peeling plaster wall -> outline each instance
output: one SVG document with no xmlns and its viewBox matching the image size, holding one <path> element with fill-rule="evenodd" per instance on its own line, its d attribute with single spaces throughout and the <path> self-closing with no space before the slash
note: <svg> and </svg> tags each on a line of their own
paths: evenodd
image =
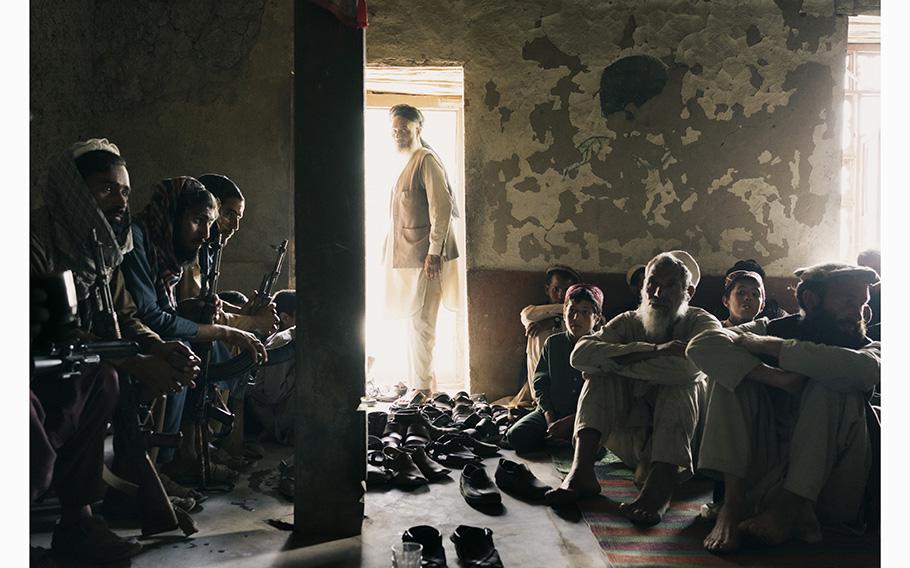
<svg viewBox="0 0 910 568">
<path fill-rule="evenodd" d="M 497 397 L 510 389 L 522 355 L 497 349 L 518 321 L 486 310 L 480 296 L 497 292 L 498 277 L 518 270 L 539 275 L 551 262 L 569 264 L 588 274 L 619 274 L 663 249 L 686 248 L 696 255 L 706 273 L 720 273 L 736 257 L 759 258 L 770 275 L 783 276 L 797 266 L 836 256 L 838 244 L 840 106 L 847 18 L 835 16 L 832 2 L 792 0 L 649 0 L 532 0 L 508 3 L 490 0 L 372 0 L 366 40 L 368 64 L 465 66 L 466 199 L 465 210 L 472 389 Z M 130 166 L 136 209 L 148 200 L 152 183 L 164 177 L 218 171 L 233 177 L 247 195 L 248 209 L 242 228 L 225 252 L 223 287 L 253 289 L 272 261 L 269 246 L 289 233 L 292 4 L 278 0 L 202 0 L 198 2 L 83 0 L 62 4 L 41 0 L 31 3 L 31 172 L 33 205 L 39 204 L 47 157 L 79 138 L 105 135 L 119 144 Z M 648 100 L 603 113 L 604 101 L 623 93 L 601 90 L 604 69 L 630 55 L 657 61 L 666 76 L 658 93 Z M 528 284 L 523 304 L 540 301 L 538 284 Z"/>
<path fill-rule="evenodd" d="M 37 205 L 46 179 L 46 157 L 61 151 L 76 139 L 104 136 L 118 144 L 128 164 L 133 188 L 131 206 L 135 212 L 148 201 L 154 183 L 168 177 L 216 172 L 226 174 L 237 182 L 246 197 L 246 213 L 240 229 L 224 252 L 221 287 L 252 291 L 275 260 L 269 245 L 290 237 L 291 84 L 293 31 L 293 5 L 279 0 L 214 0 L 174 3 L 146 0 L 123 3 L 110 0 L 84 0 L 75 6 L 46 2 L 32 3 L 32 127 L 31 132 L 33 205 Z M 280 286 L 288 283 L 285 269 Z"/>
<path fill-rule="evenodd" d="M 757 258 L 772 276 L 785 276 L 796 267 L 838 256 L 840 110 L 847 18 L 835 16 L 833 3 L 786 0 L 575 1 L 543 0 L 509 3 L 482 1 L 375 0 L 371 4 L 366 56 L 369 64 L 465 66 L 466 221 L 472 388 L 506 394 L 493 377 L 512 376 L 520 361 L 483 347 L 495 344 L 484 314 L 470 312 L 480 305 L 471 271 L 543 270 L 552 263 L 570 264 L 586 274 L 619 273 L 665 249 L 682 248 L 692 251 L 707 274 L 719 274 L 737 258 Z M 648 56 L 665 70 L 665 84 L 654 98 L 603 115 L 601 86 L 604 69 L 627 56 Z M 531 292 L 528 303 L 540 300 Z"/>
</svg>

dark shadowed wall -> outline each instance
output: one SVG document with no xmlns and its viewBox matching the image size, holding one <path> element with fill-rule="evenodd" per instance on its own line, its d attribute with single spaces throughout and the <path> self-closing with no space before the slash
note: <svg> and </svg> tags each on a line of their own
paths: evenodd
<svg viewBox="0 0 910 568">
<path fill-rule="evenodd" d="M 33 204 L 37 205 L 45 182 L 47 158 L 79 138 L 106 137 L 117 144 L 128 164 L 133 188 L 131 206 L 135 212 L 148 201 L 154 183 L 168 177 L 216 172 L 226 174 L 237 183 L 247 198 L 247 209 L 240 229 L 224 252 L 221 287 L 252 291 L 275 260 L 269 246 L 291 236 L 290 184 L 292 51 L 292 3 L 276 0 L 208 0 L 189 2 L 83 0 L 72 3 L 39 1 L 31 3 L 31 171 Z M 285 267 L 281 285 L 286 285 L 288 271 Z"/>
</svg>

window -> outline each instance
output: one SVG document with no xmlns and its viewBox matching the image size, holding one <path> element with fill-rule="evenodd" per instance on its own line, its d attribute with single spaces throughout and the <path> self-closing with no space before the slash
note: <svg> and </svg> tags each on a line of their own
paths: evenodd
<svg viewBox="0 0 910 568">
<path fill-rule="evenodd" d="M 849 35 L 844 84 L 843 130 L 843 158 L 841 176 L 841 258 L 853 262 L 861 250 L 880 247 L 881 212 L 880 207 L 880 110 L 881 58 L 878 17 L 864 16 L 849 19 Z"/>
</svg>

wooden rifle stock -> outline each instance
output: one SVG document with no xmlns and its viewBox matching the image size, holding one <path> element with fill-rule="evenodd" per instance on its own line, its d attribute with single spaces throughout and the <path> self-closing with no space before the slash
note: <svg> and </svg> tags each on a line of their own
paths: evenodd
<svg viewBox="0 0 910 568">
<path fill-rule="evenodd" d="M 146 432 L 141 429 L 143 407 L 137 394 L 138 385 L 133 385 L 128 389 L 131 394 L 130 411 L 136 410 L 135 419 L 118 421 L 127 431 L 120 433 L 132 442 L 129 446 L 137 449 L 126 459 L 137 476 L 136 501 L 140 510 L 142 534 L 146 536 L 170 531 L 179 527 L 176 514 L 158 474 L 145 449 Z M 113 301 L 109 283 L 110 272 L 105 263 L 102 246 L 95 229 L 92 229 L 92 238 L 96 273 L 94 293 L 97 302 L 93 324 L 99 323 L 106 333 L 113 337 L 116 341 L 110 343 L 123 343 L 116 310 Z M 108 344 L 107 356 L 126 356 Z M 99 344 L 99 352 L 104 353 L 103 344 Z M 135 351 L 128 356 L 136 355 Z"/>
</svg>

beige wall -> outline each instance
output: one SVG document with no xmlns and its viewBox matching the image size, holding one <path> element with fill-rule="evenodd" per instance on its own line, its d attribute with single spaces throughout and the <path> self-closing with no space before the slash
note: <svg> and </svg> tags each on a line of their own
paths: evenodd
<svg viewBox="0 0 910 568">
<path fill-rule="evenodd" d="M 735 257 L 756 257 L 772 275 L 785 276 L 796 266 L 834 257 L 837 253 L 840 102 L 847 19 L 834 16 L 831 2 L 752 0 L 371 0 L 366 34 L 368 64 L 465 66 L 466 232 L 472 389 L 492 396 L 506 394 L 521 359 L 474 340 L 480 328 L 493 335 L 519 323 L 492 317 L 478 298 L 495 290 L 480 287 L 474 271 L 484 271 L 484 287 L 497 282 L 494 270 L 539 273 L 551 262 L 570 264 L 585 273 L 621 273 L 662 249 L 689 248 L 708 274 L 721 272 Z M 242 229 L 225 252 L 224 286 L 251 290 L 271 263 L 270 247 L 290 232 L 292 3 L 279 0 L 215 0 L 185 3 L 84 0 L 63 5 L 45 0 L 31 3 L 32 202 L 38 203 L 49 152 L 57 152 L 77 138 L 107 136 L 120 145 L 129 164 L 139 207 L 158 178 L 217 170 L 234 178 L 249 198 Z M 601 108 L 601 76 L 606 67 L 629 55 L 653 56 L 666 69 L 667 83 L 656 97 L 637 107 L 604 115 Z M 536 286 L 525 302 L 538 301 Z"/>
<path fill-rule="evenodd" d="M 410 65 L 451 64 L 465 66 L 466 221 L 470 331 L 475 340 L 479 330 L 519 324 L 486 312 L 484 294 L 510 293 L 506 284 L 497 287 L 488 270 L 542 271 L 551 263 L 569 264 L 586 274 L 620 273 L 660 251 L 675 248 L 690 249 L 707 273 L 721 273 L 736 258 L 757 258 L 771 275 L 786 276 L 796 267 L 837 256 L 841 102 L 847 18 L 833 16 L 833 3 L 805 3 L 806 15 L 799 15 L 800 2 L 749 1 L 527 1 L 523 2 L 380 0 L 371 2 L 366 54 L 370 64 Z M 603 115 L 601 101 L 601 74 L 607 66 L 631 54 L 651 56 L 666 69 L 667 82 L 659 94 L 641 105 Z M 471 389 L 499 397 L 509 389 L 521 356 L 471 340 Z M 472 271 L 485 270 L 482 289 Z M 526 303 L 539 301 L 536 288 Z"/>
</svg>

